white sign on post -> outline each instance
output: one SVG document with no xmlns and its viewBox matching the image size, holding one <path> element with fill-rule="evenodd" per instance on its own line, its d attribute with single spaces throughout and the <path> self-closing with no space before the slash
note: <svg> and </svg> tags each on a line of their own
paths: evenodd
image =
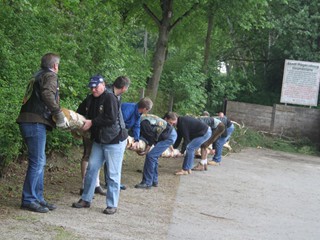
<svg viewBox="0 0 320 240">
<path fill-rule="evenodd" d="M 280 102 L 283 103 L 311 106 L 317 106 L 319 90 L 320 78 L 320 63 L 291 60 L 285 60 L 285 64 Z"/>
</svg>

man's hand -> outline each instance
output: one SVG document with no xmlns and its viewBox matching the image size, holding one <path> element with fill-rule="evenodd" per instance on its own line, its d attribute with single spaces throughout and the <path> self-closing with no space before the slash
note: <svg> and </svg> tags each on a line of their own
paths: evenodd
<svg viewBox="0 0 320 240">
<path fill-rule="evenodd" d="M 70 127 L 69 122 L 62 111 L 59 112 L 59 113 L 55 115 L 56 122 L 56 126 L 59 128 L 65 129 L 69 127 L 69 125 Z"/>
<path fill-rule="evenodd" d="M 146 155 L 150 150 L 151 146 L 147 145 L 144 151 L 140 150 L 141 151 L 137 151 L 137 154 L 141 156 Z"/>
<path fill-rule="evenodd" d="M 144 151 L 138 150 L 140 151 L 136 151 L 138 155 L 142 156 L 146 155 L 146 151 Z"/>
<path fill-rule="evenodd" d="M 92 121 L 90 120 L 86 120 L 85 119 L 84 124 L 82 128 L 82 130 L 86 131 L 91 128 L 92 124 Z"/>
<path fill-rule="evenodd" d="M 134 142 L 130 148 L 130 150 L 137 150 L 139 147 L 139 141 L 135 141 L 137 142 Z"/>
</svg>

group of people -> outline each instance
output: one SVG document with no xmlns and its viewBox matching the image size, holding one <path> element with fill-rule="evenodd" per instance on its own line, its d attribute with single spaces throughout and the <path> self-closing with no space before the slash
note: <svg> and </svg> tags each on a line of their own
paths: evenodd
<svg viewBox="0 0 320 240">
<path fill-rule="evenodd" d="M 180 152 L 184 154 L 183 168 L 175 173 L 177 175 L 186 175 L 191 174 L 192 171 L 206 171 L 209 165 L 217 166 L 221 163 L 223 146 L 229 139 L 234 130 L 234 124 L 225 116 L 223 112 L 220 112 L 218 117 L 202 116 L 197 118 L 189 116 L 177 116 L 176 120 L 168 119 L 170 124 L 176 127 L 178 136 L 172 148 L 178 148 L 183 138 L 183 141 Z M 194 163 L 194 158 L 196 150 L 200 148 L 201 150 L 201 160 L 197 165 L 193 167 Z M 211 144 L 214 151 L 214 155 L 212 160 L 208 161 L 208 149 Z"/>
<path fill-rule="evenodd" d="M 121 183 L 122 162 L 128 135 L 128 131 L 134 139 L 131 149 L 136 151 L 140 155 L 145 157 L 141 182 L 134 187 L 138 189 L 148 189 L 158 186 L 158 159 L 167 148 L 177 148 L 183 139 L 181 153 L 185 153 L 182 168 L 176 175 L 185 175 L 190 174 L 192 170 L 199 171 L 207 170 L 207 165 L 213 163 L 218 164 L 221 160 L 222 147 L 232 133 L 232 123 L 228 125 L 228 119 L 223 116 L 220 121 L 216 118 L 206 117 L 195 118 L 188 116 L 179 116 L 173 112 L 169 112 L 162 118 L 152 114 L 147 114 L 152 108 L 153 104 L 150 98 L 143 98 L 137 103 L 121 103 L 121 95 L 128 91 L 130 79 L 124 76 L 120 76 L 111 84 L 107 84 L 102 76 L 97 75 L 90 78 L 88 86 L 92 92 L 79 105 L 77 112 L 86 118 L 82 127 L 82 131 L 90 131 L 90 138 L 83 137 L 84 152 L 81 163 L 82 186 L 80 190 L 81 199 L 71 205 L 75 208 L 89 208 L 95 193 L 106 195 L 106 207 L 102 212 L 106 214 L 112 214 L 116 213 L 119 201 L 120 190 L 125 188 Z M 17 121 L 19 128 L 28 150 L 28 167 L 23 187 L 21 208 L 36 212 L 45 213 L 51 210 L 55 210 L 57 206 L 46 201 L 43 195 L 43 189 L 44 167 L 46 163 L 45 147 L 46 143 L 46 130 L 52 130 L 55 126 L 62 129 L 66 129 L 70 126 L 68 120 L 61 110 L 59 102 L 59 83 L 57 74 L 59 69 L 60 59 L 59 54 L 49 53 L 43 56 L 41 60 L 41 68 L 30 80 Z M 212 162 L 207 160 L 207 147 L 215 142 L 215 154 Z M 104 169 L 106 192 L 100 187 L 99 172 L 102 165 Z M 201 147 L 201 160 L 197 166 L 193 167 L 195 151 Z M 139 139 L 146 141 L 146 149 L 138 150 Z M 227 132 L 227 136 L 221 136 Z"/>
</svg>

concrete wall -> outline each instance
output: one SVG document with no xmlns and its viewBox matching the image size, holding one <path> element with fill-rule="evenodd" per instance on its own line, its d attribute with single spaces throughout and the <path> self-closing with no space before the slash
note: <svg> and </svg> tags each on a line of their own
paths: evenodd
<svg viewBox="0 0 320 240">
<path fill-rule="evenodd" d="M 312 109 L 305 107 L 286 106 L 284 105 L 276 104 L 272 107 L 238 102 L 228 101 L 227 108 L 227 115 L 230 119 L 243 124 L 254 129 L 280 134 L 292 137 L 307 137 L 315 142 L 320 143 L 320 109 Z"/>
</svg>

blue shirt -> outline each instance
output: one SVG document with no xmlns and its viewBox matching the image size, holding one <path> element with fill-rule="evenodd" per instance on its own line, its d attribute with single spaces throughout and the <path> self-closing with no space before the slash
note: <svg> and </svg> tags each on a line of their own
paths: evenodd
<svg viewBox="0 0 320 240">
<path fill-rule="evenodd" d="M 138 104 L 136 103 L 122 103 L 121 106 L 122 113 L 123 117 L 126 127 L 126 129 L 131 129 L 133 132 L 133 136 L 135 141 L 139 141 L 140 137 L 140 123 L 141 113 L 139 113 L 138 108 Z"/>
</svg>

